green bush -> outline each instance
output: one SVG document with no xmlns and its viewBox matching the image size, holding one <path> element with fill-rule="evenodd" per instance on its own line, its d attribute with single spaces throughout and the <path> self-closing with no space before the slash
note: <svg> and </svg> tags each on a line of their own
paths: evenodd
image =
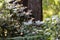
<svg viewBox="0 0 60 40">
<path fill-rule="evenodd" d="M 36 22 L 35 19 L 32 14 L 31 11 L 32 10 L 27 10 L 27 13 L 25 9 L 28 7 L 24 7 L 23 4 L 20 4 L 19 1 L 15 0 L 17 1 L 6 1 L 8 2 L 4 1 L 3 4 L 3 8 L 1 8 L 0 14 L 1 12 L 0 17 L 0 30 L 1 28 L 0 33 L 1 40 L 6 40 L 4 39 L 9 40 L 54 40 L 58 39 L 58 38 L 60 34 L 59 32 L 60 28 L 59 25 L 60 27 L 60 19 L 59 15 L 55 15 L 49 18 L 49 15 L 47 19 L 46 17 L 45 20 L 41 21 L 37 20 Z M 21 1 L 20 0 L 20 2 L 21 2 Z"/>
</svg>

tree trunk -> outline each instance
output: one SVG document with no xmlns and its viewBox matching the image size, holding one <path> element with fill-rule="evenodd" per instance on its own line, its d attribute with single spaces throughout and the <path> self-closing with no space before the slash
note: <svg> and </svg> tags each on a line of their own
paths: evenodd
<svg viewBox="0 0 60 40">
<path fill-rule="evenodd" d="M 41 22 L 43 19 L 42 8 L 42 0 L 28 0 L 28 8 L 32 10 L 33 15 L 34 15 L 36 20 L 40 20 Z"/>
<path fill-rule="evenodd" d="M 42 0 L 23 0 L 23 5 L 29 7 L 27 8 L 32 10 L 32 14 L 33 14 L 36 20 L 38 20 L 42 21 L 43 19 L 42 7 Z"/>
</svg>

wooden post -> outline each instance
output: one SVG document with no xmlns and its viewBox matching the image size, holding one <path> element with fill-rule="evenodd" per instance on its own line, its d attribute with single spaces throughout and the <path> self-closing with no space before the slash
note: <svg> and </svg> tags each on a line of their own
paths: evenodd
<svg viewBox="0 0 60 40">
<path fill-rule="evenodd" d="M 23 0 L 24 7 L 25 6 L 27 6 L 29 10 L 30 8 L 32 10 L 32 14 L 33 14 L 36 20 L 38 20 L 42 21 L 43 19 L 42 7 L 42 0 Z"/>
</svg>

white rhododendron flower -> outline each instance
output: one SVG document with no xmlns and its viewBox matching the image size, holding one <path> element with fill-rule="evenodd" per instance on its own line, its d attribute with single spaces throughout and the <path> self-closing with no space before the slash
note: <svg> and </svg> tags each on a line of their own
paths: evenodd
<svg viewBox="0 0 60 40">
<path fill-rule="evenodd" d="M 60 19 L 56 19 L 57 24 L 60 24 Z"/>
<path fill-rule="evenodd" d="M 50 18 L 47 18 L 44 20 L 49 21 L 50 21 Z"/>
<path fill-rule="evenodd" d="M 39 21 L 35 21 L 36 25 L 40 25 L 44 23 L 43 21 L 37 20 Z"/>
<path fill-rule="evenodd" d="M 25 14 L 27 15 L 31 15 L 32 14 L 31 11 L 33 10 L 27 10 L 29 11 Z"/>
<path fill-rule="evenodd" d="M 13 0 L 5 0 L 6 3 L 8 3 Z"/>
<path fill-rule="evenodd" d="M 14 7 L 14 5 L 13 4 L 9 4 L 9 2 L 6 8 L 11 9 L 15 8 Z"/>
<path fill-rule="evenodd" d="M 58 38 L 55 40 L 60 40 Z"/>
<path fill-rule="evenodd" d="M 27 21 L 29 22 L 23 22 L 24 25 L 31 25 L 32 24 L 32 20 Z"/>
<path fill-rule="evenodd" d="M 35 34 L 37 32 L 32 32 L 32 34 Z"/>
<path fill-rule="evenodd" d="M 51 23 L 52 25 L 56 23 L 54 22 Z"/>
<path fill-rule="evenodd" d="M 58 15 L 54 15 L 53 17 L 52 15 L 52 20 L 56 20 L 58 17 Z"/>
</svg>

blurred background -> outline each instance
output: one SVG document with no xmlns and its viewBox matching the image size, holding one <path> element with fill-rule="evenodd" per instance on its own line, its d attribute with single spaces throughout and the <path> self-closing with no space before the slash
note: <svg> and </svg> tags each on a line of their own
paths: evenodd
<svg viewBox="0 0 60 40">
<path fill-rule="evenodd" d="M 43 8 L 43 15 L 44 17 L 43 16 L 44 19 L 48 17 L 50 17 L 54 15 L 60 15 L 60 0 L 43 0 L 43 4 L 42 2 Z"/>
</svg>

